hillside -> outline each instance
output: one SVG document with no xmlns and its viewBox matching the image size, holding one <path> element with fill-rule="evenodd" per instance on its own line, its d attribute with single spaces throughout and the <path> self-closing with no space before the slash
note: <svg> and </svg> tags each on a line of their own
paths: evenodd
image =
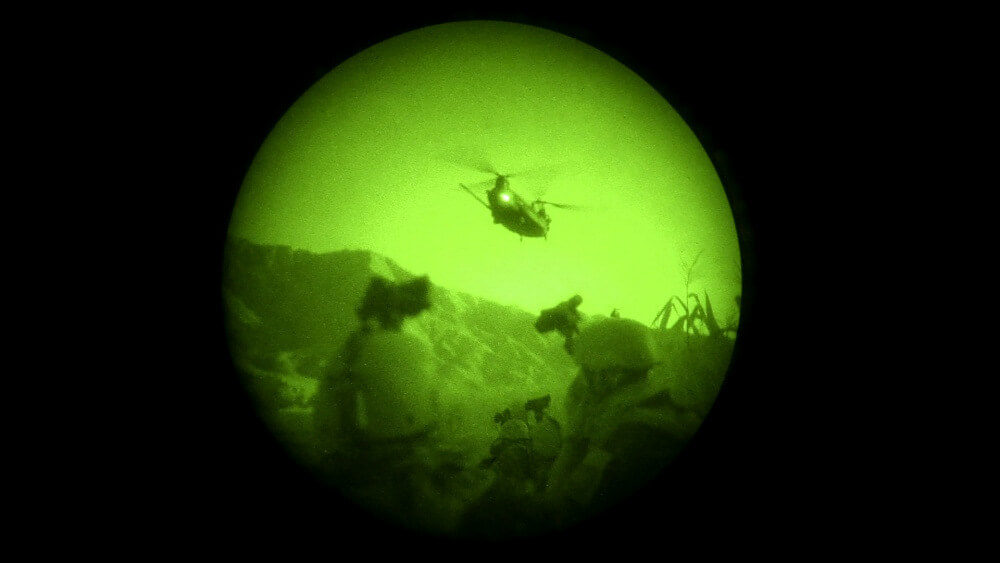
<svg viewBox="0 0 1000 563">
<path fill-rule="evenodd" d="M 249 377 L 263 410 L 305 409 L 325 368 L 336 358 L 349 334 L 359 326 L 355 313 L 370 279 L 376 274 L 400 282 L 415 277 L 388 258 L 368 251 L 342 251 L 319 254 L 282 246 L 265 246 L 234 238 L 227 244 L 223 286 L 231 353 L 238 368 Z M 431 274 L 431 309 L 404 323 L 403 330 L 430 344 L 434 353 L 435 372 L 440 382 L 443 403 L 463 403 L 451 423 L 463 425 L 470 432 L 495 433 L 491 414 L 506 407 L 510 401 L 521 401 L 551 392 L 553 414 L 562 413 L 564 393 L 576 371 L 558 336 L 534 331 L 534 314 L 434 285 Z M 478 420 L 463 420 L 475 412 Z"/>
<path fill-rule="evenodd" d="M 365 373 L 391 392 L 370 405 L 385 430 L 405 426 L 408 412 L 428 417 L 435 429 L 432 443 L 406 451 L 419 457 L 425 469 L 391 473 L 409 457 L 392 454 L 394 462 L 354 468 L 359 475 L 378 474 L 380 481 L 348 489 L 368 507 L 398 517 L 422 529 L 448 532 L 461 528 L 474 535 L 520 533 L 522 526 L 544 528 L 558 520 L 583 515 L 580 507 L 598 508 L 628 495 L 668 463 L 694 434 L 717 396 L 732 353 L 732 339 L 685 332 L 680 322 L 669 330 L 654 330 L 634 321 L 594 316 L 583 321 L 575 360 L 565 353 L 561 336 L 535 331 L 536 314 L 435 285 L 431 271 L 430 308 L 402 323 L 402 335 L 385 331 L 366 335 L 364 347 L 373 355 L 354 363 L 355 374 Z M 266 422 L 294 456 L 321 473 L 356 462 L 331 463 L 323 439 L 338 432 L 318 431 L 317 419 L 340 408 L 328 399 L 343 371 L 345 342 L 360 325 L 356 312 L 374 275 L 400 283 L 416 277 L 388 258 L 368 251 L 311 252 L 232 239 L 227 243 L 223 285 L 231 354 Z M 546 500 L 520 485 L 510 490 L 510 466 L 498 472 L 480 469 L 504 429 L 512 431 L 516 425 L 495 423 L 494 415 L 509 408 L 524 415 L 524 401 L 551 394 L 550 422 L 556 428 L 549 451 L 561 460 L 577 459 L 581 469 L 556 473 Z M 609 377 L 647 355 L 653 360 L 646 376 L 600 393 L 599 382 L 588 388 L 581 366 L 590 366 L 592 375 L 613 364 Z M 420 511 L 387 498 L 382 492 L 395 485 L 421 497 Z M 531 434 L 532 447 L 541 452 L 543 435 Z M 532 423 L 523 431 L 536 433 L 541 426 Z M 572 433 L 585 441 L 561 441 Z M 573 444 L 584 444 L 576 457 Z"/>
</svg>

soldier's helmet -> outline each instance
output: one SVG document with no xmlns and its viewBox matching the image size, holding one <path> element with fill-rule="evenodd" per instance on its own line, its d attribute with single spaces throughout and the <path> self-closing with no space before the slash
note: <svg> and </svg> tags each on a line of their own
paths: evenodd
<svg viewBox="0 0 1000 563">
<path fill-rule="evenodd" d="M 649 369 L 661 361 L 661 351 L 650 329 L 637 321 L 613 317 L 597 319 L 583 326 L 580 333 L 575 337 L 574 356 L 575 362 L 582 367 L 594 371 L 600 371 L 612 368 L 635 370 Z"/>
<path fill-rule="evenodd" d="M 576 337 L 576 343 L 573 354 L 574 360 L 580 367 L 580 372 L 571 385 L 567 395 L 568 432 L 588 432 L 600 417 L 593 409 L 603 410 L 609 401 L 616 404 L 615 396 L 642 381 L 652 368 L 663 361 L 663 351 L 656 341 L 652 330 L 634 320 L 602 317 L 586 323 Z M 647 389 L 642 390 L 632 389 L 643 394 Z M 627 393 L 620 397 L 631 396 Z"/>
</svg>

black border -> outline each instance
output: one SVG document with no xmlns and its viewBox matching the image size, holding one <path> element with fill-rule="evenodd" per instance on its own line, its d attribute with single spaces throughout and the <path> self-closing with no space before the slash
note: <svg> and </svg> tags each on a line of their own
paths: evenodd
<svg viewBox="0 0 1000 563">
<path fill-rule="evenodd" d="M 669 20 L 658 14 L 613 17 L 561 13 L 468 11 L 437 14 L 383 16 L 378 19 L 338 18 L 297 31 L 296 24 L 278 22 L 252 30 L 200 28 L 167 57 L 167 76 L 188 145 L 176 154 L 191 181 L 175 187 L 182 199 L 198 202 L 175 232 L 173 242 L 186 257 L 183 271 L 191 283 L 182 290 L 195 299 L 197 320 L 186 336 L 199 357 L 187 375 L 198 390 L 199 399 L 184 398 L 185 421 L 175 425 L 177 469 L 173 483 L 192 508 L 194 522 L 222 521 L 276 535 L 301 527 L 351 537 L 404 538 L 412 542 L 441 543 L 382 527 L 315 484 L 283 451 L 258 420 L 247 398 L 241 395 L 225 346 L 218 281 L 228 216 L 243 177 L 258 147 L 285 110 L 318 78 L 350 56 L 382 40 L 425 25 L 465 19 L 497 19 L 537 25 L 570 35 L 610 54 L 651 83 L 682 116 L 706 148 L 721 177 L 736 216 L 744 262 L 744 312 L 733 367 L 714 410 L 680 459 L 641 495 L 566 533 L 528 542 L 570 546 L 596 538 L 658 538 L 668 529 L 712 532 L 709 528 L 748 531 L 777 527 L 807 529 L 825 501 L 825 486 L 803 456 L 810 420 L 802 416 L 797 375 L 775 363 L 773 337 L 782 321 L 765 314 L 765 304 L 786 299 L 776 288 L 790 271 L 786 259 L 806 242 L 788 242 L 785 219 L 796 186 L 775 174 L 774 151 L 794 149 L 789 125 L 810 119 L 814 107 L 788 93 L 804 57 L 791 56 L 778 27 Z"/>
</svg>

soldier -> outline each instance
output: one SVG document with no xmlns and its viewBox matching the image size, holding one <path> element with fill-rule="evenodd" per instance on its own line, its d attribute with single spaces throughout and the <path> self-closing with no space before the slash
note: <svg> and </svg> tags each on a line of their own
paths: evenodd
<svg viewBox="0 0 1000 563">
<path fill-rule="evenodd" d="M 649 376 L 652 369 L 665 361 L 663 352 L 652 330 L 635 321 L 618 318 L 599 319 L 585 327 L 577 338 L 574 360 L 580 368 L 566 396 L 567 418 L 562 450 L 550 470 L 545 494 L 555 506 L 563 507 L 555 513 L 567 515 L 596 510 L 631 493 L 639 483 L 661 468 L 697 426 L 699 420 L 679 404 L 661 379 L 654 381 Z"/>
<path fill-rule="evenodd" d="M 561 447 L 561 427 L 557 421 L 544 412 L 551 402 L 551 396 L 548 394 L 540 398 L 529 400 L 522 407 L 508 408 L 494 416 L 493 420 L 500 425 L 500 435 L 492 444 L 490 450 L 491 457 L 484 460 L 481 467 L 494 469 L 505 478 L 517 481 L 531 491 L 540 489 L 546 481 L 548 471 L 559 452 Z"/>
<path fill-rule="evenodd" d="M 328 476 L 347 495 L 378 514 L 394 519 L 415 522 L 422 516 L 421 525 L 433 525 L 434 516 L 447 511 L 439 506 L 437 512 L 428 507 L 425 482 L 442 471 L 454 456 L 440 448 L 435 434 L 436 426 L 433 404 L 433 351 L 428 343 L 400 329 L 405 319 L 416 315 L 429 306 L 427 298 L 429 282 L 426 276 L 404 284 L 397 284 L 380 277 L 374 277 L 357 311 L 362 327 L 350 335 L 322 380 L 313 401 L 313 416 L 318 442 L 318 454 Z"/>
<path fill-rule="evenodd" d="M 370 282 L 363 299 L 362 305 L 357 309 L 357 313 L 362 323 L 362 330 L 367 331 L 372 327 L 370 322 L 373 318 L 380 327 L 386 330 L 400 330 L 403 320 L 407 317 L 415 316 L 424 310 L 430 308 L 429 297 L 430 282 L 427 276 L 416 278 L 408 282 L 397 284 L 380 276 L 375 276 Z"/>
<path fill-rule="evenodd" d="M 576 309 L 582 302 L 582 296 L 576 295 L 552 308 L 543 310 L 535 324 L 535 328 L 541 333 L 556 330 L 565 337 L 564 347 L 569 354 L 573 355 L 573 336 L 579 333 L 578 325 L 581 319 L 581 315 Z"/>
<path fill-rule="evenodd" d="M 480 464 L 480 468 L 487 468 L 496 475 L 490 486 L 465 512 L 461 532 L 475 536 L 500 536 L 542 532 L 552 527 L 554 520 L 544 505 L 540 504 L 550 468 L 561 448 L 561 433 L 559 423 L 543 412 L 550 402 L 550 396 L 546 395 L 506 409 L 492 417 L 500 425 L 499 435 L 490 446 L 490 456 Z"/>
</svg>

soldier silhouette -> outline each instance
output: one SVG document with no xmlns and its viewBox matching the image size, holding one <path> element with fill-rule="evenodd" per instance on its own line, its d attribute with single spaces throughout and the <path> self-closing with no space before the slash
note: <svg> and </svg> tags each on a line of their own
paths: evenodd
<svg viewBox="0 0 1000 563">
<path fill-rule="evenodd" d="M 578 325 L 582 317 L 576 308 L 582 303 L 582 297 L 578 295 L 574 296 L 552 308 L 543 310 L 535 323 L 535 327 L 541 334 L 556 330 L 565 337 L 564 347 L 569 354 L 573 355 L 573 336 L 579 333 Z"/>
</svg>

